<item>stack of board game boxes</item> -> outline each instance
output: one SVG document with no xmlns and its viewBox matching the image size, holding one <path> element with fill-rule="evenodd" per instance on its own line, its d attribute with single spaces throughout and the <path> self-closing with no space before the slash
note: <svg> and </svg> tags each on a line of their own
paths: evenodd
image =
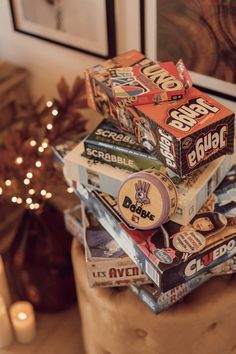
<svg viewBox="0 0 236 354">
<path fill-rule="evenodd" d="M 181 299 L 188 293 L 205 282 L 213 276 L 235 272 L 236 244 L 236 172 L 234 148 L 234 114 L 220 103 L 193 87 L 191 80 L 182 60 L 175 64 L 171 62 L 161 63 L 151 61 L 139 52 L 132 50 L 85 71 L 87 95 L 89 106 L 102 114 L 105 118 L 94 131 L 78 144 L 69 144 L 73 149 L 54 148 L 64 165 L 64 176 L 83 202 L 77 208 L 65 212 L 66 227 L 84 244 L 88 273 L 90 287 L 129 286 L 155 313 L 159 313 Z"/>
</svg>

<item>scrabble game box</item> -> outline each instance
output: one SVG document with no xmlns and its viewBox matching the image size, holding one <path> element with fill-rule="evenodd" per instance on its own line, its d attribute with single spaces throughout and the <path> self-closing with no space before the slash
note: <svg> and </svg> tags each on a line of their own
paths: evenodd
<svg viewBox="0 0 236 354">
<path fill-rule="evenodd" d="M 84 154 L 89 158 L 111 165 L 111 166 L 126 169 L 134 172 L 149 168 L 164 169 L 164 165 L 155 157 L 151 155 L 144 149 L 132 138 L 120 130 L 107 119 L 104 119 L 97 127 L 94 131 L 87 136 L 84 141 Z"/>
</svg>

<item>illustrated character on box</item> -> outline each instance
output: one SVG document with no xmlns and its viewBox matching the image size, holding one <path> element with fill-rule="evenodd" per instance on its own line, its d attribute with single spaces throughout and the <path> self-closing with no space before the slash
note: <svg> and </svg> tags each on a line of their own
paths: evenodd
<svg viewBox="0 0 236 354">
<path fill-rule="evenodd" d="M 110 114 L 111 109 L 110 106 L 109 98 L 105 90 L 103 90 L 101 86 L 97 85 L 93 79 L 92 83 L 93 91 L 95 99 L 95 103 L 98 111 L 105 116 L 108 117 Z"/>
<path fill-rule="evenodd" d="M 146 240 L 145 241 L 145 246 L 149 253 L 149 258 L 152 253 L 155 258 L 157 258 L 160 263 L 167 264 L 179 264 L 181 260 L 182 256 L 182 252 L 179 251 L 172 248 L 171 249 L 170 242 L 170 238 L 168 232 L 162 224 L 156 231 L 155 234 Z"/>
<path fill-rule="evenodd" d="M 85 211 L 88 222 L 85 232 L 86 241 L 90 251 L 92 257 L 116 258 L 124 255 L 124 252 L 110 235 L 99 223 L 93 214 L 86 209 Z"/>
<path fill-rule="evenodd" d="M 133 116 L 134 133 L 138 142 L 145 147 L 148 151 L 153 151 L 157 144 L 155 137 L 149 124 L 146 118 L 140 115 L 135 106 L 131 107 L 126 108 Z"/>
<path fill-rule="evenodd" d="M 87 180 L 88 184 L 97 188 L 100 188 L 100 179 L 99 174 L 94 171 L 87 168 L 86 170 L 87 174 Z M 93 163 L 93 165 L 97 163 L 97 161 L 95 160 L 90 160 L 90 164 L 92 165 Z"/>
<path fill-rule="evenodd" d="M 121 129 L 126 131 L 129 132 L 134 133 L 133 124 L 133 115 L 131 113 L 128 109 L 120 109 L 119 107 L 118 112 L 118 118 L 120 125 Z"/>
<path fill-rule="evenodd" d="M 234 255 L 233 257 L 229 259 L 223 263 L 218 266 L 215 267 L 209 270 L 208 271 L 209 274 L 218 275 L 227 274 L 231 274 L 236 272 L 236 258 Z"/>
</svg>

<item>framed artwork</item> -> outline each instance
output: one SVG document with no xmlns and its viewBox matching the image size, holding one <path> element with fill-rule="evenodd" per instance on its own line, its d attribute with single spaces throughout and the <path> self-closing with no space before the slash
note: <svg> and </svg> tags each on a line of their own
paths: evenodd
<svg viewBox="0 0 236 354">
<path fill-rule="evenodd" d="M 80 51 L 84 53 L 106 59 L 116 55 L 116 42 L 115 13 L 114 0 L 21 0 L 10 0 L 11 11 L 15 30 L 21 33 L 62 45 L 66 47 Z"/>
<path fill-rule="evenodd" d="M 178 61 L 179 57 L 183 59 L 192 76 L 194 84 L 204 91 L 227 100 L 233 102 L 236 110 L 236 1 L 232 0 L 197 0 L 193 1 L 185 0 L 140 0 L 142 8 L 141 14 L 142 32 L 141 40 L 143 50 L 148 57 L 162 61 Z"/>
</svg>

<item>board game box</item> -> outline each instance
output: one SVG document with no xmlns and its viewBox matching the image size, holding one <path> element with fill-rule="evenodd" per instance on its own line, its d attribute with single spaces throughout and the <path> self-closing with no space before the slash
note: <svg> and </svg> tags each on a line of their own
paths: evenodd
<svg viewBox="0 0 236 354">
<path fill-rule="evenodd" d="M 107 194 L 94 190 L 87 189 L 81 185 L 77 186 L 77 191 L 86 204 L 96 215 L 99 221 L 113 237 L 126 253 L 153 281 L 160 289 L 161 291 L 165 292 L 187 281 L 221 263 L 232 257 L 236 252 L 236 228 L 235 224 L 236 216 L 236 201 L 235 190 L 236 169 L 234 166 L 212 196 L 207 201 L 201 211 L 199 211 L 189 224 L 184 227 L 174 222 L 170 221 L 156 229 L 142 231 L 131 229 L 121 217 L 117 209 L 116 200 Z"/>
<path fill-rule="evenodd" d="M 102 287 L 125 286 L 132 284 L 141 284 L 150 283 L 150 279 L 140 270 L 124 252 L 122 249 L 107 231 L 103 228 L 94 215 L 89 209 L 84 207 L 82 203 L 82 216 L 84 228 L 84 240 L 86 264 L 87 268 L 89 285 L 91 287 Z"/>
<path fill-rule="evenodd" d="M 164 169 L 164 165 L 155 157 L 151 155 L 139 144 L 129 136 L 112 124 L 108 119 L 104 119 L 97 127 L 94 131 L 87 136 L 84 141 L 84 153 L 88 158 L 100 161 L 100 162 L 110 164 L 111 166 L 126 169 L 134 172 L 149 168 Z"/>
<path fill-rule="evenodd" d="M 213 275 L 209 274 L 208 272 L 204 272 L 204 273 L 166 292 L 162 293 L 159 290 L 155 285 L 151 284 L 147 284 L 139 286 L 134 284 L 130 285 L 130 289 L 155 313 L 156 314 L 160 313 L 166 310 L 176 303 L 180 301 L 187 295 L 210 279 Z"/>
<path fill-rule="evenodd" d="M 227 275 L 236 273 L 236 256 L 234 256 L 219 265 L 212 268 L 198 276 L 166 292 L 162 292 L 152 283 L 138 286 L 134 284 L 130 285 L 131 290 L 140 297 L 140 298 L 153 312 L 157 314 L 167 309 L 174 304 L 180 301 L 188 294 L 210 279 L 214 276 Z"/>
<path fill-rule="evenodd" d="M 111 67 L 106 68 L 97 66 L 93 68 L 88 69 L 85 74 L 87 85 L 87 94 L 90 107 L 96 109 L 106 116 L 110 116 L 122 130 L 134 137 L 138 142 L 154 156 L 155 156 L 178 175 L 184 177 L 191 173 L 195 170 L 222 155 L 233 153 L 234 131 L 234 126 L 235 116 L 233 112 L 209 96 L 193 87 L 188 89 L 184 98 L 176 101 L 161 102 L 161 104 L 148 104 L 137 106 L 130 105 L 122 108 L 119 108 L 112 94 L 111 84 L 109 78 L 109 69 L 123 66 L 128 58 L 131 60 L 131 65 L 143 62 L 147 64 L 151 62 L 141 54 L 135 51 L 131 51 L 123 54 L 123 56 L 115 58 L 110 61 Z M 101 109 L 101 104 L 100 100 L 101 94 L 103 104 Z"/>
<path fill-rule="evenodd" d="M 189 74 L 182 60 L 179 60 L 176 64 L 172 62 L 165 62 L 159 63 L 155 62 L 151 62 L 145 65 L 139 65 L 137 64 L 132 67 L 128 67 L 109 69 L 112 92 L 115 99 L 119 107 L 122 108 L 130 104 L 135 105 L 155 103 L 154 104 L 166 101 L 175 100 L 183 98 L 188 88 L 192 86 L 192 82 Z"/>
<path fill-rule="evenodd" d="M 68 232 L 73 236 L 82 244 L 84 244 L 84 236 L 82 218 L 81 205 L 77 204 L 74 208 L 70 209 L 66 209 L 64 212 L 64 218 L 65 226 Z"/>
<path fill-rule="evenodd" d="M 176 213 L 170 219 L 181 224 L 186 225 L 197 212 L 206 200 L 208 196 L 212 193 L 222 180 L 228 171 L 232 167 L 235 158 L 235 154 L 221 157 L 208 165 L 203 167 L 192 175 L 183 180 L 173 173 L 169 175 L 176 186 L 178 196 L 177 209 Z M 95 159 L 90 159 L 84 156 L 84 142 L 81 142 L 70 152 L 65 156 L 65 167 L 64 165 L 65 176 L 79 185 L 80 184 L 94 188 L 111 195 L 116 198 L 121 184 L 131 173 L 131 171 L 111 166 L 106 163 L 102 163 Z M 155 167 L 163 171 L 163 165 L 156 164 Z"/>
</svg>

